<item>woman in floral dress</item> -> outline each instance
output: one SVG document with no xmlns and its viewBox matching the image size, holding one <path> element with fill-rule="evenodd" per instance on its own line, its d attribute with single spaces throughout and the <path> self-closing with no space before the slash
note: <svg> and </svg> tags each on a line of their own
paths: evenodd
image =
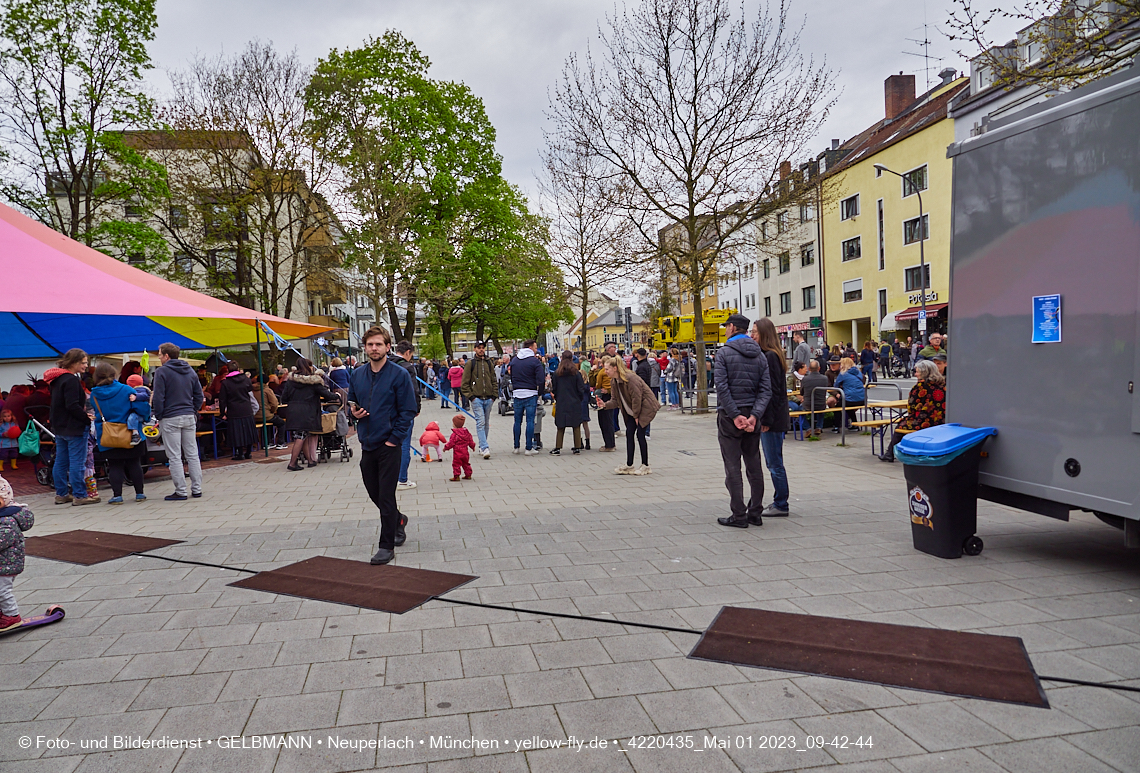
<svg viewBox="0 0 1140 773">
<path fill-rule="evenodd" d="M 887 449 L 880 457 L 883 462 L 895 462 L 893 448 L 905 436 L 898 430 L 918 430 L 945 423 L 945 379 L 939 372 L 937 366 L 931 360 L 922 360 L 916 366 L 915 371 L 917 382 L 910 392 L 908 399 L 908 413 L 898 424 Z"/>
</svg>

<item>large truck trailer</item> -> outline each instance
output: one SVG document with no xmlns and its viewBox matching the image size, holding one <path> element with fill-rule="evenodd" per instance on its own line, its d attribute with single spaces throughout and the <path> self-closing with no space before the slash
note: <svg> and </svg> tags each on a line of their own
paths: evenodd
<svg viewBox="0 0 1140 773">
<path fill-rule="evenodd" d="M 1125 532 L 1126 545 L 1140 547 L 1140 92 L 1140 65 L 990 124 L 984 132 L 948 148 L 953 162 L 953 229 L 949 336 L 948 421 L 998 428 L 980 468 L 980 497 L 1067 521 L 1071 509 L 1088 510 Z"/>
</svg>

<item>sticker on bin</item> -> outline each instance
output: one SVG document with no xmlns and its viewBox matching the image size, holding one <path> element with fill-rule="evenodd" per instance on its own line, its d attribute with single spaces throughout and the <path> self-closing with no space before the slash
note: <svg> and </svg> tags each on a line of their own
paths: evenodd
<svg viewBox="0 0 1140 773">
<path fill-rule="evenodd" d="M 924 526 L 933 530 L 933 508 L 930 499 L 921 488 L 916 486 L 910 490 L 909 503 L 910 518 L 912 523 L 917 525 Z"/>
</svg>

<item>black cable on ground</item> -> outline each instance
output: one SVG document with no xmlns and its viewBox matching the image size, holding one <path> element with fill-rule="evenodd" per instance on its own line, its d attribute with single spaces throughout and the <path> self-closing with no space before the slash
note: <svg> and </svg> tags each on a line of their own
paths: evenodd
<svg viewBox="0 0 1140 773">
<path fill-rule="evenodd" d="M 146 557 L 158 559 L 176 563 L 181 563 L 211 568 L 215 568 L 239 572 L 243 572 L 253 574 L 258 574 L 259 570 L 252 570 L 202 562 L 184 559 L 179 559 L 147 553 L 141 552 L 132 554 L 132 556 Z"/>
<path fill-rule="evenodd" d="M 703 635 L 704 631 L 662 625 L 624 621 L 615 619 L 569 614 L 458 600 L 436 596 L 434 600 L 465 606 L 538 615 L 557 618 L 579 620 L 695 635 Z M 1140 688 L 1136 687 L 1038 675 L 1038 680 L 1108 689 L 1140 693 Z M 131 555 L 153 558 L 175 563 L 181 563 L 258 575 L 259 571 L 144 553 L 139 552 Z"/>
<path fill-rule="evenodd" d="M 1038 679 L 1042 681 L 1047 681 L 1109 689 L 1140 693 L 1140 688 L 1128 686 L 1072 679 L 1045 676 L 1039 675 Z"/>
</svg>

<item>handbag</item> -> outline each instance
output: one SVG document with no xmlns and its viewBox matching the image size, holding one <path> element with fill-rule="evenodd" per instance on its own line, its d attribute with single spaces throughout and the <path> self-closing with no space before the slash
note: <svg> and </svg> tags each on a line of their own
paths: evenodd
<svg viewBox="0 0 1140 773">
<path fill-rule="evenodd" d="M 27 423 L 26 427 L 19 437 L 18 444 L 18 449 L 20 454 L 26 456 L 37 456 L 40 452 L 40 434 L 33 420 L 29 419 Z"/>
<path fill-rule="evenodd" d="M 108 422 L 103 415 L 96 399 L 92 395 L 92 400 L 99 415 L 102 426 L 98 443 L 105 448 L 129 449 L 133 447 L 132 434 L 128 426 L 124 423 Z"/>
</svg>

